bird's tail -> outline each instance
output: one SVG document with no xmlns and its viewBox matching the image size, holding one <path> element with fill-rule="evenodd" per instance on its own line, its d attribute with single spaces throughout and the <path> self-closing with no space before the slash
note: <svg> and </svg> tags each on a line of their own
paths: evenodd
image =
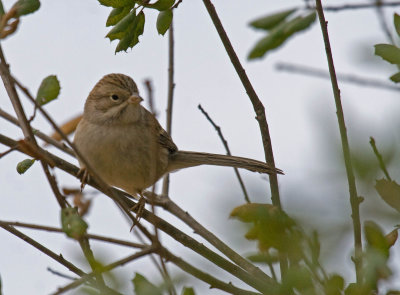
<svg viewBox="0 0 400 295">
<path fill-rule="evenodd" d="M 172 171 L 184 168 L 196 166 L 201 165 L 212 165 L 233 167 L 242 168 L 252 171 L 261 173 L 272 174 L 283 174 L 282 170 L 274 168 L 267 164 L 267 163 L 247 158 L 233 156 L 205 153 L 185 151 L 178 151 L 170 155 L 170 159 L 168 167 L 168 171 Z"/>
</svg>

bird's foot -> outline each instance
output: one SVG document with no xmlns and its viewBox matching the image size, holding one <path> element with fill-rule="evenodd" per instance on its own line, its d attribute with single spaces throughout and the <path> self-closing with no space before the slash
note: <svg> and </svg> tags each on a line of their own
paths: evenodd
<svg viewBox="0 0 400 295">
<path fill-rule="evenodd" d="M 137 203 L 131 208 L 131 211 L 134 211 L 136 214 L 136 216 L 134 224 L 132 226 L 131 231 L 135 224 L 139 222 L 143 214 L 145 208 L 146 200 L 144 196 L 140 193 L 139 194 L 140 197 Z"/>
<path fill-rule="evenodd" d="M 81 187 L 80 185 L 81 191 L 82 191 L 87 183 L 90 181 L 90 176 L 86 168 L 81 168 L 78 173 L 77 176 L 81 181 Z"/>
</svg>

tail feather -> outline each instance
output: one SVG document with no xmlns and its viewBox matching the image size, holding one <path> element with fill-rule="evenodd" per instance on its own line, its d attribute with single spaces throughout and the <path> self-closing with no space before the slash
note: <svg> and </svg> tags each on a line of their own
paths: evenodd
<svg viewBox="0 0 400 295">
<path fill-rule="evenodd" d="M 212 165 L 233 167 L 242 168 L 252 171 L 261 173 L 274 174 L 283 174 L 282 170 L 274 168 L 267 164 L 267 163 L 247 158 L 232 156 L 206 153 L 183 151 L 178 151 L 170 155 L 168 167 L 168 171 L 172 171 L 180 169 L 185 168 L 201 165 Z"/>
</svg>

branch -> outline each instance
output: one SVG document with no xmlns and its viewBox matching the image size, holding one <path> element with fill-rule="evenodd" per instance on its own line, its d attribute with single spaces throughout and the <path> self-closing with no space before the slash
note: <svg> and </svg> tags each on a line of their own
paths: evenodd
<svg viewBox="0 0 400 295">
<path fill-rule="evenodd" d="M 376 8 L 377 4 L 376 3 L 372 3 L 368 2 L 370 3 L 347 4 L 333 6 L 335 5 L 328 5 L 324 7 L 325 12 L 326 11 L 333 12 L 338 12 L 344 10 L 352 10 L 363 9 Z M 389 7 L 391 7 L 400 6 L 400 1 L 393 1 L 389 2 L 384 2 L 380 4 L 380 6 Z M 317 7 L 311 7 L 310 8 L 314 9 Z"/>
<path fill-rule="evenodd" d="M 144 244 L 140 244 L 113 238 L 98 235 L 92 234 L 85 234 L 84 236 L 90 239 L 116 244 L 118 245 L 131 247 L 136 248 L 143 248 L 148 246 Z M 62 229 L 54 227 L 47 226 L 18 222 L 0 221 L 2 223 L 8 225 L 17 227 L 21 227 L 40 230 L 59 233 L 65 233 Z"/>
<path fill-rule="evenodd" d="M 53 295 L 58 295 L 75 288 L 79 286 L 100 273 L 108 272 L 117 267 L 133 261 L 137 259 L 153 252 L 154 251 L 154 247 L 150 246 L 143 249 L 139 252 L 133 254 L 129 256 L 119 260 L 115 262 L 99 268 L 94 272 L 85 275 L 71 283 L 61 288 L 60 288 L 55 292 L 51 294 Z"/>
<path fill-rule="evenodd" d="M 228 143 L 224 137 L 221 130 L 220 126 L 216 125 L 207 112 L 203 109 L 201 105 L 199 103 L 198 107 L 199 109 L 215 129 L 217 132 L 224 146 L 227 153 L 227 155 L 231 155 L 231 154 Z M 239 182 L 241 188 L 244 195 L 245 200 L 247 203 L 251 203 L 246 189 L 238 169 L 235 167 L 233 167 L 234 170 Z"/>
<path fill-rule="evenodd" d="M 400 87 L 380 80 L 372 79 L 353 75 L 349 74 L 337 74 L 337 79 L 342 82 L 350 83 L 362 86 L 380 88 L 388 90 L 396 91 L 400 91 Z M 330 75 L 327 71 L 320 69 L 302 65 L 289 63 L 285 62 L 278 62 L 275 66 L 278 71 L 284 71 L 292 73 L 302 74 L 319 78 L 330 79 Z"/>
<path fill-rule="evenodd" d="M 169 55 L 168 78 L 168 94 L 166 114 L 167 115 L 166 120 L 166 131 L 171 137 L 172 133 L 172 124 L 173 102 L 174 90 L 175 86 L 174 79 L 174 35 L 173 22 L 172 20 L 169 30 L 169 41 L 168 45 L 169 51 L 168 50 Z M 162 191 L 162 195 L 168 195 L 169 191 L 169 174 L 166 174 L 163 179 Z"/>
<path fill-rule="evenodd" d="M 375 139 L 372 137 L 370 137 L 370 144 L 378 160 L 380 168 L 381 168 L 384 173 L 386 177 L 389 181 L 393 181 L 392 180 L 387 170 L 382 156 L 379 152 L 376 146 Z"/>
<path fill-rule="evenodd" d="M 324 41 L 328 64 L 336 107 L 338 121 L 345 164 L 349 188 L 351 208 L 352 208 L 352 216 L 354 233 L 355 255 L 355 263 L 357 282 L 359 284 L 361 283 L 362 251 L 361 228 L 360 221 L 359 206 L 360 202 L 357 193 L 350 152 L 342 105 L 341 102 L 340 91 L 338 85 L 331 49 L 327 27 L 327 24 L 322 7 L 321 0 L 316 0 L 316 5 Z"/>
</svg>

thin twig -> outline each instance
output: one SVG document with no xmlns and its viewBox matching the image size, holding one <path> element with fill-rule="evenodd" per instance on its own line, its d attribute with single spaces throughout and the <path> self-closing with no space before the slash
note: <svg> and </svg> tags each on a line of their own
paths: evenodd
<svg viewBox="0 0 400 295">
<path fill-rule="evenodd" d="M 78 278 L 70 276 L 62 273 L 58 271 L 51 269 L 53 268 L 47 267 L 47 271 L 48 271 L 53 274 L 60 277 L 70 280 L 75 280 Z"/>
<path fill-rule="evenodd" d="M 387 90 L 400 91 L 400 87 L 393 84 L 390 84 L 384 81 L 357 76 L 349 74 L 337 74 L 338 81 L 343 82 L 350 83 L 362 86 L 369 87 L 379 88 Z M 328 71 L 321 69 L 316 68 L 303 65 L 296 64 L 284 62 L 280 62 L 275 65 L 275 68 L 279 71 L 285 71 L 290 73 L 294 73 L 311 76 L 319 78 L 330 79 L 330 75 Z"/>
<path fill-rule="evenodd" d="M 118 245 L 131 247 L 136 248 L 143 248 L 147 246 L 148 245 L 135 243 L 128 241 L 113 238 L 92 234 L 85 234 L 84 236 L 90 239 L 116 244 Z M 62 229 L 54 227 L 40 225 L 20 222 L 0 221 L 4 224 L 11 225 L 9 226 L 21 227 L 46 231 L 60 233 L 65 233 Z"/>
<path fill-rule="evenodd" d="M 139 252 L 133 254 L 129 256 L 102 267 L 99 267 L 95 272 L 89 273 L 85 275 L 80 278 L 75 280 L 71 283 L 63 287 L 59 288 L 56 292 L 52 293 L 52 295 L 59 295 L 65 292 L 73 289 L 81 285 L 94 276 L 99 275 L 97 274 L 107 272 L 117 267 L 133 261 L 139 258 L 149 254 L 153 252 L 155 248 L 150 246 L 143 249 Z"/>
<path fill-rule="evenodd" d="M 388 40 L 391 44 L 395 44 L 394 41 L 394 40 L 390 31 L 385 17 L 384 12 L 382 5 L 383 4 L 382 0 L 375 0 L 375 6 L 378 20 L 382 30 L 386 36 Z"/>
<path fill-rule="evenodd" d="M 387 170 L 382 156 L 379 152 L 376 146 L 375 139 L 372 137 L 370 137 L 370 144 L 378 160 L 380 168 L 381 168 L 386 177 L 389 181 L 393 181 L 392 180 Z"/>
<path fill-rule="evenodd" d="M 346 4 L 342 5 L 326 5 L 324 8 L 325 11 L 334 12 L 338 12 L 344 10 L 351 10 L 364 9 L 375 8 L 377 3 L 373 3 L 369 2 L 367 3 Z M 400 1 L 392 1 L 390 2 L 384 2 L 380 5 L 386 7 L 391 7 L 400 6 Z M 315 9 L 315 7 L 311 7 L 309 8 Z"/>
<path fill-rule="evenodd" d="M 217 125 L 211 118 L 208 113 L 204 110 L 200 104 L 198 106 L 199 109 L 215 129 L 217 132 L 225 148 L 227 155 L 231 155 L 231 154 L 227 140 L 224 137 L 221 130 L 220 126 Z M 241 188 L 244 195 L 245 200 L 247 203 L 251 203 L 245 186 L 240 174 L 239 170 L 235 167 L 233 167 Z"/>
<path fill-rule="evenodd" d="M 33 133 L 44 141 L 54 146 L 72 156 L 75 157 L 74 151 L 63 144 L 63 143 L 56 140 L 38 130 L 34 128 L 33 129 Z M 11 123 L 17 126 L 20 126 L 18 119 L 6 112 L 0 108 L 0 117 L 2 117 Z"/>
<path fill-rule="evenodd" d="M 338 121 L 345 164 L 347 177 L 348 181 L 352 214 L 354 236 L 355 252 L 355 263 L 357 283 L 361 283 L 362 250 L 361 229 L 359 206 L 360 202 L 358 197 L 351 159 L 350 151 L 344 117 L 339 88 L 336 76 L 327 27 L 327 24 L 322 7 L 321 0 L 316 0 L 316 5 L 323 37 L 332 85 L 337 114 Z"/>
<path fill-rule="evenodd" d="M 171 137 L 172 133 L 172 123 L 173 103 L 175 83 L 174 80 L 174 32 L 173 23 L 172 21 L 169 29 L 168 50 L 168 59 L 169 63 L 168 70 L 168 94 L 167 98 L 166 121 L 166 131 Z M 169 188 L 170 174 L 166 174 L 163 179 L 162 190 L 162 195 L 169 195 Z"/>
</svg>

